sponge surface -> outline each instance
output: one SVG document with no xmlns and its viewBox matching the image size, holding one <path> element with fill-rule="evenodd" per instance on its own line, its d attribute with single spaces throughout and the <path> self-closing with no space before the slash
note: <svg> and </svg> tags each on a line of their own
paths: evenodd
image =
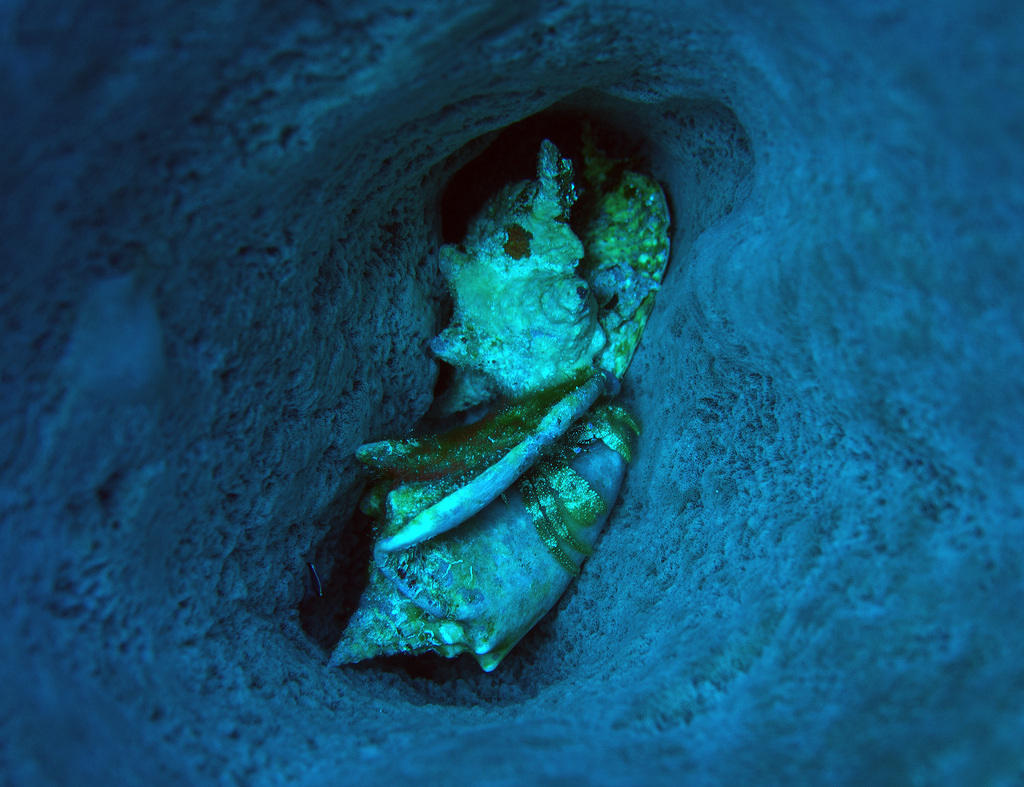
<svg viewBox="0 0 1024 787">
<path fill-rule="evenodd" d="M 1024 699 L 1024 557 L 1022 239 L 1023 19 L 1012 3 L 942 3 L 923 16 L 892 2 L 839 11 L 819 3 L 558 3 L 274 4 L 258 11 L 225 3 L 14 2 L 0 9 L 4 145 L 0 146 L 0 318 L 3 324 L 0 438 L 0 769 L 16 783 L 209 783 L 645 783 L 775 781 L 974 783 L 1019 779 Z M 468 663 L 381 663 L 327 670 L 325 648 L 299 624 L 311 563 L 332 582 L 349 569 L 350 517 L 363 484 L 351 454 L 358 444 L 409 432 L 431 403 L 438 368 L 425 347 L 447 322 L 447 292 L 437 266 L 443 188 L 498 130 L 559 103 L 597 117 L 639 140 L 672 209 L 672 260 L 622 395 L 645 428 L 618 504 L 577 584 L 491 675 Z"/>
</svg>

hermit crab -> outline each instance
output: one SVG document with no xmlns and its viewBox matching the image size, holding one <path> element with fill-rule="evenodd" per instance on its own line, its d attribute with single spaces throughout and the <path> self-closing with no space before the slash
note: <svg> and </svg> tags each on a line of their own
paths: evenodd
<svg viewBox="0 0 1024 787">
<path fill-rule="evenodd" d="M 583 143 L 584 187 L 592 196 L 579 236 L 569 226 L 577 194 L 572 165 L 548 139 L 540 144 L 536 179 L 509 184 L 490 199 L 473 221 L 462 244 L 442 246 L 439 265 L 452 290 L 454 310 L 450 325 L 430 343 L 435 355 L 454 366 L 453 382 L 435 410 L 451 418 L 487 407 L 488 415 L 438 434 L 386 440 L 361 446 L 355 455 L 374 478 L 360 505 L 374 520 L 374 545 L 367 586 L 331 657 L 334 666 L 378 656 L 432 651 L 448 657 L 470 652 L 485 671 L 491 671 L 531 627 L 552 608 L 591 551 L 619 490 L 639 427 L 631 414 L 613 402 L 649 315 L 668 260 L 668 207 L 659 184 L 601 153 L 587 135 Z"/>
</svg>

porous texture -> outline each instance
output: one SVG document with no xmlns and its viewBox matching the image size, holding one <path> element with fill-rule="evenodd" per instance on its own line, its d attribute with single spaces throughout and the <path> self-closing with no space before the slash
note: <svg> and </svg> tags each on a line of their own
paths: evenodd
<svg viewBox="0 0 1024 787">
<path fill-rule="evenodd" d="M 947 782 L 1019 780 L 1024 700 L 1022 272 L 1022 16 L 1013 3 L 952 3 L 915 12 L 885 1 L 836 12 L 824 4 L 526 2 L 250 4 L 12 1 L 0 9 L 4 143 L 0 150 L 0 315 L 3 331 L 0 527 L 0 772 L 14 783 L 101 783 L 584 782 L 860 781 Z M 550 616 L 489 676 L 470 663 L 384 663 L 327 671 L 325 649 L 299 625 L 310 560 L 335 583 L 361 481 L 351 455 L 359 442 L 407 432 L 430 405 L 436 372 L 425 343 L 443 327 L 449 305 L 436 262 L 444 184 L 498 130 L 564 100 L 638 139 L 673 212 L 672 262 L 623 392 L 645 428 L 619 504 L 582 576 Z"/>
</svg>

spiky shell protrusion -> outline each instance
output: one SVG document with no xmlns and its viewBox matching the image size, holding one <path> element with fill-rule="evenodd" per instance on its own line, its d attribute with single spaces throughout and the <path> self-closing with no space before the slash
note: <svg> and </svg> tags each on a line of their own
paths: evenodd
<svg viewBox="0 0 1024 787">
<path fill-rule="evenodd" d="M 450 410 L 464 409 L 496 393 L 515 399 L 559 385 L 592 368 L 594 358 L 606 342 L 589 284 L 575 272 L 583 253 L 583 245 L 568 226 L 568 215 L 576 199 L 571 161 L 561 158 L 553 142 L 543 141 L 538 158 L 537 179 L 508 185 L 489 201 L 471 225 L 464 244 L 441 247 L 440 269 L 448 281 L 455 299 L 452 324 L 430 343 L 436 355 L 456 367 L 456 385 L 459 401 L 451 403 Z M 472 385 L 459 377 L 470 377 Z"/>
</svg>

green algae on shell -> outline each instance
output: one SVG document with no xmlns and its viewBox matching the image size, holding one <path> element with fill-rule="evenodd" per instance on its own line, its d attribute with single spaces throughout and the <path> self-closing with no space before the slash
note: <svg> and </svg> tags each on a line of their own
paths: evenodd
<svg viewBox="0 0 1024 787">
<path fill-rule="evenodd" d="M 614 169 L 612 162 L 587 139 L 584 146 L 585 172 L 598 183 L 599 196 L 585 221 L 582 239 L 585 252 L 581 270 L 602 308 L 599 319 L 608 341 L 596 361 L 601 367 L 621 378 L 633 357 L 646 322 L 653 308 L 655 295 L 663 278 L 669 257 L 669 215 L 666 197 L 659 184 L 651 177 L 628 169 L 624 170 L 616 183 L 608 173 Z"/>
<path fill-rule="evenodd" d="M 538 495 L 531 487 L 514 486 L 456 528 L 397 552 L 375 552 L 367 589 L 332 654 L 329 664 L 336 666 L 378 656 L 434 652 L 449 658 L 468 652 L 489 672 L 558 600 L 593 547 L 618 492 L 628 460 L 603 440 L 577 442 L 571 436 L 564 443 L 568 458 L 551 473 L 545 468 L 529 473 L 533 483 L 545 490 Z M 601 417 L 616 426 L 612 445 L 631 442 L 637 426 L 619 411 Z M 585 429 L 602 429 L 596 421 Z M 538 516 L 547 524 L 538 528 Z"/>
</svg>

